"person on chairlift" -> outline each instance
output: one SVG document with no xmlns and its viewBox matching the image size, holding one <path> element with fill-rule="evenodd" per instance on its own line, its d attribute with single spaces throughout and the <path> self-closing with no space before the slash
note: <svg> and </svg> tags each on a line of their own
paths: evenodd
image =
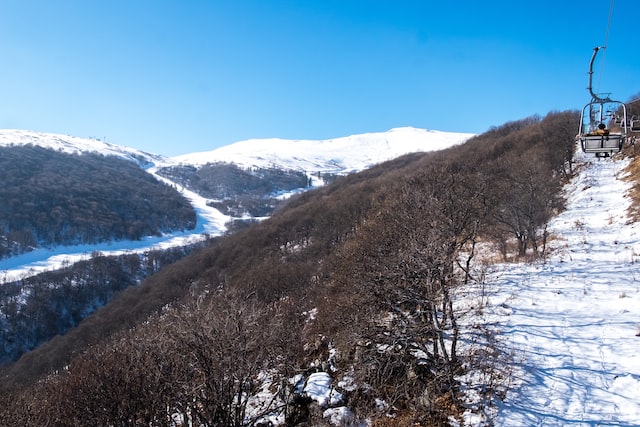
<svg viewBox="0 0 640 427">
<path fill-rule="evenodd" d="M 594 133 L 596 135 L 604 136 L 609 135 L 609 131 L 606 127 L 604 123 L 600 123 Z"/>
</svg>

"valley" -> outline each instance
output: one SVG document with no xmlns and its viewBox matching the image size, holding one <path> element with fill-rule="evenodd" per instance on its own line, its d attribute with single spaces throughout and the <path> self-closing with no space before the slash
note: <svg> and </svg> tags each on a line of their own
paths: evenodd
<svg viewBox="0 0 640 427">
<path fill-rule="evenodd" d="M 209 164 L 234 165 L 247 169 L 256 168 L 270 168 L 283 171 L 297 171 L 309 177 L 311 187 L 302 187 L 283 192 L 267 187 L 267 193 L 252 196 L 259 199 L 269 196 L 283 200 L 293 194 L 323 185 L 327 179 L 363 170 L 373 165 L 407 153 L 442 149 L 466 141 L 472 134 L 439 132 L 410 128 L 401 128 L 386 132 L 357 135 L 325 141 L 261 140 L 243 141 L 205 153 L 196 153 L 179 156 L 174 159 L 102 142 L 98 140 L 24 131 L 0 131 L 0 146 L 17 146 L 32 145 L 68 153 L 91 152 L 127 159 L 137 164 L 156 179 L 175 189 L 189 202 L 195 211 L 197 218 L 195 227 L 190 230 L 169 232 L 158 236 L 146 236 L 133 240 L 110 240 L 94 244 L 64 245 L 37 248 L 25 253 L 0 260 L 0 283 L 10 282 L 35 275 L 45 271 L 51 271 L 87 258 L 95 251 L 105 255 L 117 255 L 133 252 L 139 253 L 191 244 L 206 238 L 223 234 L 234 217 L 225 214 L 211 205 L 211 199 L 185 187 L 182 183 L 171 179 L 160 171 L 180 166 L 200 168 Z M 241 220 L 252 219 L 248 212 L 234 219 Z M 241 194 L 243 190 L 239 188 L 229 192 Z"/>
</svg>

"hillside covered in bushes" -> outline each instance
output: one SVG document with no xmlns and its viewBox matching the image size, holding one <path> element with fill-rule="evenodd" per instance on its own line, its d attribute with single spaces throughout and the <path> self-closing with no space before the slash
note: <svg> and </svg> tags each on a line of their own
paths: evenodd
<svg viewBox="0 0 640 427">
<path fill-rule="evenodd" d="M 195 228 L 196 217 L 194 209 L 175 189 L 159 181 L 132 162 L 113 156 L 105 156 L 93 153 L 71 154 L 31 145 L 0 146 L 0 259 L 22 253 L 38 247 L 92 243 L 125 239 L 136 239 L 169 231 Z"/>
</svg>

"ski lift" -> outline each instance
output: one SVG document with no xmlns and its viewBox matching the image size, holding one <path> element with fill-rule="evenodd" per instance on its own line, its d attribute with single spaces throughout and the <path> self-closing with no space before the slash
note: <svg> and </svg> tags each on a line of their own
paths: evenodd
<svg viewBox="0 0 640 427">
<path fill-rule="evenodd" d="M 629 130 L 632 132 L 640 132 L 640 117 L 633 115 L 630 120 L 630 125 Z"/>
<path fill-rule="evenodd" d="M 582 110 L 579 132 L 579 138 L 583 152 L 588 153 L 593 153 L 598 157 L 606 157 L 621 151 L 627 136 L 628 124 L 625 104 L 611 99 L 608 94 L 595 94 L 592 88 L 593 66 L 597 54 L 602 47 L 595 47 L 589 66 L 589 84 L 588 89 L 591 95 L 591 100 Z M 638 125 L 640 129 L 640 120 Z"/>
</svg>

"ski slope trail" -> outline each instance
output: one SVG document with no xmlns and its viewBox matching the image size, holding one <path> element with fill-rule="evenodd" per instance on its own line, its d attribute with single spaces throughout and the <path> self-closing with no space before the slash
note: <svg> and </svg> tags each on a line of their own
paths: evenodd
<svg viewBox="0 0 640 427">
<path fill-rule="evenodd" d="M 599 159 L 583 156 L 578 158 L 581 170 L 567 189 L 568 208 L 550 224 L 553 252 L 545 263 L 530 265 L 499 265 L 487 280 L 488 302 L 485 312 L 485 321 L 493 325 L 501 340 L 513 353 L 512 383 L 504 401 L 500 402 L 491 425 L 509 427 L 528 426 L 640 426 L 640 256 L 640 235 L 637 225 L 630 224 L 627 212 L 630 203 L 627 193 L 631 185 L 622 179 L 628 160 Z"/>
<path fill-rule="evenodd" d="M 107 256 L 115 256 L 130 253 L 142 253 L 153 250 L 162 250 L 196 243 L 205 239 L 209 236 L 217 236 L 223 234 L 226 230 L 226 225 L 232 218 L 207 205 L 207 199 L 183 187 L 179 186 L 167 179 L 157 174 L 157 166 L 149 167 L 147 171 L 157 179 L 171 186 L 175 186 L 180 193 L 190 202 L 196 213 L 196 227 L 191 230 L 176 231 L 159 236 L 148 236 L 140 240 L 120 240 L 103 242 L 98 244 L 90 244 L 66 246 L 58 246 L 51 248 L 39 248 L 33 251 L 12 257 L 0 260 L 0 286 L 4 283 L 24 279 L 48 271 L 52 271 L 60 269 L 67 265 L 87 259 L 97 252 Z"/>
</svg>

